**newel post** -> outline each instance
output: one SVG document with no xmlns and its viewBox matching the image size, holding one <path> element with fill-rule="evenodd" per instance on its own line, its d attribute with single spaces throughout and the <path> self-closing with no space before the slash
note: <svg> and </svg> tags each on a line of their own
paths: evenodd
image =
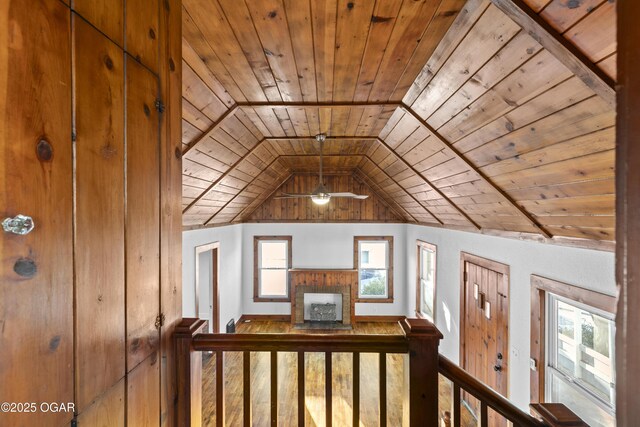
<svg viewBox="0 0 640 427">
<path fill-rule="evenodd" d="M 202 410 L 202 356 L 201 352 L 195 352 L 192 348 L 192 340 L 195 335 L 203 332 L 206 321 L 195 318 L 184 318 L 176 328 L 174 333 L 176 346 L 177 378 L 178 393 L 177 412 L 177 427 L 200 427 L 202 422 L 201 418 Z"/>
<path fill-rule="evenodd" d="M 406 318 L 401 323 L 409 344 L 409 354 L 405 360 L 404 403 L 405 412 L 403 419 L 404 426 L 435 426 L 439 425 L 438 400 L 438 360 L 439 356 L 438 349 L 439 343 L 443 336 L 437 328 L 429 321 L 422 319 L 410 319 Z"/>
</svg>

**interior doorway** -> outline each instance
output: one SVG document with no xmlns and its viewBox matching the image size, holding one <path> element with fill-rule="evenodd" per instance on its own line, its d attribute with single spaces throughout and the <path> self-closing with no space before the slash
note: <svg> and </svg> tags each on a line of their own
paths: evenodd
<svg viewBox="0 0 640 427">
<path fill-rule="evenodd" d="M 219 278 L 219 242 L 207 244 L 195 247 L 195 310 L 196 316 L 209 320 L 209 332 L 214 333 L 220 333 L 219 292 L 218 280 Z"/>
<path fill-rule="evenodd" d="M 460 345 L 461 353 L 460 362 L 463 369 L 504 396 L 508 397 L 509 344 L 508 340 L 509 318 L 509 266 L 500 263 L 463 252 L 461 256 L 461 332 Z M 489 413 L 490 425 L 502 425 L 499 417 Z M 468 399 L 465 395 L 465 399 L 477 415 L 479 409 L 474 399 Z"/>
</svg>

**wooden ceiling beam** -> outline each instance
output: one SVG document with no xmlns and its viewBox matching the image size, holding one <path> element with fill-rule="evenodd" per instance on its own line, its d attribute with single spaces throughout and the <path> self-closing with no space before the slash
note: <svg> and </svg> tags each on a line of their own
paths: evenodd
<svg viewBox="0 0 640 427">
<path fill-rule="evenodd" d="M 357 168 L 355 174 L 357 174 L 362 182 L 363 182 L 373 189 L 382 199 L 387 201 L 390 200 L 400 211 L 404 212 L 404 215 L 399 215 L 406 220 L 411 217 L 411 220 L 406 222 L 418 223 L 415 217 L 409 212 L 392 197 L 389 197 L 387 193 L 376 183 L 371 180 L 360 168 Z M 368 181 L 372 181 L 370 185 Z"/>
<path fill-rule="evenodd" d="M 263 139 L 254 145 L 255 146 L 239 159 L 232 165 L 219 177 L 197 197 L 184 209 L 182 213 L 184 214 L 190 209 L 199 201 L 205 196 L 219 183 L 226 177 L 243 161 L 255 152 L 264 143 L 265 139 Z"/>
<path fill-rule="evenodd" d="M 591 89 L 614 109 L 616 104 L 615 82 L 572 43 L 566 39 L 522 0 L 491 0 L 493 4 L 508 16 L 541 45 L 553 55 Z"/>
<path fill-rule="evenodd" d="M 237 103 L 228 110 L 208 129 L 194 141 L 183 151 L 182 156 L 183 157 L 187 154 L 203 141 L 212 135 L 227 118 L 233 116 L 237 111 L 239 107 Z"/>
<path fill-rule="evenodd" d="M 375 196 L 379 199 L 395 213 L 400 219 L 401 217 L 406 223 L 408 218 L 404 215 L 408 213 L 391 197 L 383 197 L 382 194 L 366 181 L 360 168 L 358 168 L 352 173 L 353 178 L 361 184 L 367 187 L 371 192 Z M 406 212 L 403 215 L 402 212 Z"/>
<path fill-rule="evenodd" d="M 403 215 L 399 212 L 383 197 L 367 183 L 359 177 L 359 172 L 358 174 L 359 169 L 356 169 L 351 175 L 354 180 L 365 187 L 388 208 L 396 215 L 400 218 L 406 220 Z"/>
<path fill-rule="evenodd" d="M 231 203 L 238 197 L 242 194 L 242 192 L 254 183 L 261 175 L 272 167 L 275 162 L 279 161 L 279 157 L 275 157 L 269 164 L 265 169 L 264 169 L 255 177 L 248 183 L 232 198 L 228 201 L 217 211 L 206 221 L 202 225 L 207 225 L 220 213 Z M 233 218 L 232 222 L 237 218 L 238 214 Z"/>
<path fill-rule="evenodd" d="M 431 181 L 419 172 L 401 156 L 396 153 L 392 148 L 388 146 L 384 140 L 377 138 L 377 141 L 385 147 L 399 160 L 414 173 L 422 179 L 433 190 L 440 196 L 444 199 L 457 211 L 478 230 L 482 229 L 472 218 L 457 205 L 452 201 L 442 192 L 434 185 L 430 182 Z"/>
<path fill-rule="evenodd" d="M 340 140 L 351 141 L 374 140 L 378 140 L 377 135 L 373 135 L 369 136 L 326 136 L 325 140 Z M 307 137 L 303 136 L 287 137 L 289 136 L 279 137 L 269 136 L 264 138 L 269 141 L 288 140 L 303 140 L 316 141 L 315 136 L 311 136 Z"/>
<path fill-rule="evenodd" d="M 432 217 L 435 219 L 438 224 L 443 225 L 445 224 L 417 199 L 414 195 L 410 193 L 403 187 L 392 177 L 382 168 L 368 156 L 364 155 L 365 159 L 370 162 L 379 170 L 390 180 L 394 183 L 407 195 L 411 198 L 423 209 Z M 419 222 L 414 216 L 403 208 L 413 219 L 417 223 Z"/>
<path fill-rule="evenodd" d="M 272 103 L 266 102 L 246 102 L 235 104 L 228 110 L 212 125 L 195 140 L 183 151 L 182 156 L 185 156 L 203 141 L 210 137 L 222 124 L 228 118 L 234 116 L 238 109 L 243 108 L 259 108 L 263 107 L 274 108 L 349 108 L 360 107 L 364 108 L 369 107 L 392 107 L 396 108 L 402 105 L 398 103 L 320 103 L 290 102 L 276 102 Z M 360 137 L 353 136 L 333 137 L 327 137 L 327 139 L 348 139 L 359 140 L 378 137 L 376 135 Z M 315 139 L 312 137 L 268 137 L 268 139 Z"/>
<path fill-rule="evenodd" d="M 548 238 L 554 237 L 523 208 L 503 190 L 493 182 L 459 151 L 424 120 L 419 116 L 407 105 L 402 105 L 402 110 L 410 115 L 424 127 L 451 152 L 454 156 L 460 160 L 483 181 L 501 195 L 504 200 L 511 206 L 515 208 L 518 213 L 530 224 L 544 236 Z"/>
<path fill-rule="evenodd" d="M 240 108 L 260 108 L 264 107 L 269 108 L 350 108 L 385 107 L 397 108 L 401 106 L 401 103 L 397 102 L 319 102 L 245 102 L 236 104 Z"/>
<path fill-rule="evenodd" d="M 270 193 L 252 208 L 247 215 L 243 215 L 246 210 L 251 206 L 248 205 L 231 220 L 234 221 L 239 217 L 243 218 L 246 217 L 251 217 L 255 211 L 277 191 L 293 176 L 293 173 L 289 173 L 278 183 Z"/>
</svg>

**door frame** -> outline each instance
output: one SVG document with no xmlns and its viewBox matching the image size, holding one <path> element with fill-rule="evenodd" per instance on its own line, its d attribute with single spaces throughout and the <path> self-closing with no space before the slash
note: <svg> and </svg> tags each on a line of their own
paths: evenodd
<svg viewBox="0 0 640 427">
<path fill-rule="evenodd" d="M 466 306 L 465 302 L 466 292 L 465 267 L 465 263 L 469 262 L 484 268 L 495 271 L 503 275 L 503 281 L 506 281 L 506 291 L 508 304 L 507 309 L 507 321 L 502 329 L 502 334 L 506 341 L 506 346 L 505 359 L 507 363 L 507 369 L 506 390 L 504 397 L 508 397 L 510 393 L 509 381 L 510 373 L 509 355 L 510 351 L 509 321 L 510 313 L 510 266 L 503 263 L 461 251 L 460 260 L 460 316 L 459 320 L 460 328 L 460 337 L 459 364 L 462 369 L 466 369 L 465 362 L 465 356 L 466 348 L 465 344 L 466 322 Z"/>
<path fill-rule="evenodd" d="M 209 330 L 215 333 L 220 333 L 219 293 L 219 241 L 207 244 L 201 245 L 195 247 L 195 309 L 196 317 L 199 317 L 199 307 L 201 283 L 199 278 L 200 266 L 199 258 L 200 254 L 211 251 L 212 259 L 212 268 L 210 293 L 212 310 L 211 308 L 211 323 Z"/>
</svg>

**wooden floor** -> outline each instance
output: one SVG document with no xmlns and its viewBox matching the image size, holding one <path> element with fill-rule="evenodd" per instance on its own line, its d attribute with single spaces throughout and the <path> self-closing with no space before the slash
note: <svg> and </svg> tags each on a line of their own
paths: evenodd
<svg viewBox="0 0 640 427">
<path fill-rule="evenodd" d="M 324 353 L 307 353 L 305 359 L 305 425 L 312 427 L 325 426 L 325 392 Z M 333 353 L 332 358 L 333 373 L 332 382 L 333 426 L 352 426 L 352 353 Z M 297 353 L 278 353 L 278 426 L 297 426 Z M 251 393 L 253 426 L 268 426 L 270 422 L 270 353 L 251 353 Z M 379 414 L 378 354 L 361 354 L 360 426 L 377 426 Z M 242 426 L 242 353 L 225 353 L 225 370 L 225 426 Z M 402 426 L 402 397 L 403 355 L 387 355 L 387 414 L 388 426 Z M 205 354 L 203 358 L 203 426 L 214 426 L 216 418 L 215 355 Z M 288 322 L 252 321 L 239 325 L 237 333 L 313 333 L 317 331 L 294 330 Z M 401 329 L 397 323 L 370 323 L 360 322 L 352 329 L 331 332 L 338 334 L 402 334 Z M 440 385 L 440 411 L 451 410 L 451 385 L 441 376 Z M 463 407 L 462 426 L 476 426 L 475 418 Z"/>
</svg>

